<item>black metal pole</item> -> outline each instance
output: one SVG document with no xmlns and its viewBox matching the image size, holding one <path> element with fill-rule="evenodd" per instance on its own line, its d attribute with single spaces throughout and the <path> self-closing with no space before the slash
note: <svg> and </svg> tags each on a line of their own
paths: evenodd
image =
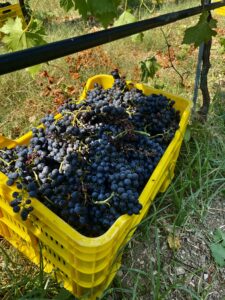
<svg viewBox="0 0 225 300">
<path fill-rule="evenodd" d="M 18 70 L 41 63 L 45 62 L 65 56 L 74 53 L 107 43 L 144 31 L 169 24 L 198 14 L 203 11 L 216 9 L 225 5 L 225 0 L 218 2 L 208 5 L 203 6 L 205 7 L 200 6 L 176 12 L 165 14 L 160 16 L 145 20 L 100 31 L 88 34 L 51 43 L 41 46 L 31 48 L 7 54 L 0 55 L 0 75 L 12 72 Z"/>
</svg>

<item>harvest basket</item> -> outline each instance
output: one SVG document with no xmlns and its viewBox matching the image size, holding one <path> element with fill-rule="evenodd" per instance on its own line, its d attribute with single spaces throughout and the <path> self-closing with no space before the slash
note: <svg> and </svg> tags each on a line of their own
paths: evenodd
<svg viewBox="0 0 225 300">
<path fill-rule="evenodd" d="M 144 94 L 148 95 L 153 93 L 158 94 L 162 94 L 175 101 L 175 108 L 179 110 L 181 114 L 180 128 L 177 130 L 175 135 L 140 195 L 139 200 L 143 206 L 139 215 L 134 215 L 130 216 L 126 215 L 121 216 L 117 220 L 106 233 L 99 237 L 93 238 L 83 236 L 47 208 L 37 200 L 33 199 L 34 210 L 27 221 L 21 221 L 20 216 L 14 213 L 9 205 L 11 193 L 17 190 L 14 186 L 10 187 L 6 185 L 7 177 L 2 173 L 0 173 L 0 234 L 16 248 L 25 254 L 34 263 L 38 264 L 41 256 L 43 257 L 44 269 L 47 272 L 54 272 L 59 282 L 63 282 L 65 288 L 72 292 L 76 297 L 84 299 L 95 299 L 102 294 L 102 293 L 112 281 L 121 264 L 122 250 L 133 234 L 137 226 L 146 214 L 151 204 L 158 192 L 164 192 L 174 176 L 174 170 L 187 124 L 189 119 L 191 107 L 191 102 L 187 100 L 141 84 L 135 84 L 137 88 L 143 90 Z M 113 77 L 108 75 L 97 75 L 88 80 L 80 99 L 85 97 L 87 91 L 93 88 L 95 83 L 102 85 L 104 89 L 112 87 L 114 81 Z M 9 147 L 13 147 L 17 144 L 21 145 L 28 143 L 33 133 L 29 132 L 15 141 L 11 141 L 0 136 L 0 148 L 5 146 Z"/>
</svg>

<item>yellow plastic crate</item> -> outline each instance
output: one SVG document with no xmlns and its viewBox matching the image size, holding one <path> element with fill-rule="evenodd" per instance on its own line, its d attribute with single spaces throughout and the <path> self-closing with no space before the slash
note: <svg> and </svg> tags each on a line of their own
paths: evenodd
<svg viewBox="0 0 225 300">
<path fill-rule="evenodd" d="M 5 7 L 1 8 L 0 9 L 0 27 L 2 27 L 8 18 L 16 18 L 17 16 L 21 18 L 24 27 L 26 26 L 26 22 L 24 18 L 24 16 L 20 5 L 19 3 L 17 4 L 9 5 Z"/>
<path fill-rule="evenodd" d="M 175 101 L 175 108 L 181 112 L 181 116 L 180 127 L 177 131 L 174 137 L 147 183 L 140 196 L 139 200 L 143 207 L 139 215 L 134 215 L 130 216 L 126 215 L 121 216 L 117 220 L 106 233 L 99 237 L 93 238 L 83 236 L 47 208 L 37 200 L 33 199 L 34 210 L 27 221 L 23 222 L 18 214 L 13 213 L 12 209 L 9 204 L 12 192 L 18 190 L 14 187 L 10 187 L 6 185 L 7 177 L 2 173 L 0 173 L 0 234 L 15 247 L 26 255 L 29 259 L 35 263 L 39 262 L 41 249 L 44 265 L 45 272 L 52 272 L 56 275 L 59 282 L 63 282 L 65 288 L 72 292 L 77 298 L 88 299 L 97 299 L 112 281 L 121 264 L 123 248 L 130 239 L 136 228 L 148 211 L 150 205 L 159 191 L 164 192 L 174 176 L 174 169 L 189 118 L 191 109 L 191 103 L 190 101 L 156 89 L 140 84 L 134 85 L 148 95 L 153 93 L 158 94 L 162 94 Z M 111 87 L 114 81 L 113 77 L 108 75 L 97 75 L 88 80 L 80 99 L 85 97 L 87 91 L 93 88 L 95 83 L 102 85 L 105 89 Z M 21 145 L 29 143 L 32 133 L 30 132 L 15 141 L 11 141 L 0 136 L 0 147 L 13 147 L 17 144 Z"/>
<path fill-rule="evenodd" d="M 219 8 L 214 10 L 215 13 L 219 15 L 225 16 L 225 5 L 224 3 L 224 7 Z M 212 2 L 220 2 L 220 0 L 215 0 Z"/>
</svg>

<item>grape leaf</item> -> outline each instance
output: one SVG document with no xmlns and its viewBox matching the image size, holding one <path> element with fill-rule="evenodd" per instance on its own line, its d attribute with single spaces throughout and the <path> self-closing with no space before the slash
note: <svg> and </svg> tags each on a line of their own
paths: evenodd
<svg viewBox="0 0 225 300">
<path fill-rule="evenodd" d="M 214 257 L 215 261 L 219 266 L 224 267 L 225 267 L 225 232 L 220 229 L 216 229 L 213 237 L 215 242 L 210 245 L 211 253 L 212 251 L 212 256 Z"/>
<path fill-rule="evenodd" d="M 214 244 L 216 243 L 212 244 L 211 243 L 210 247 L 212 254 L 212 255 L 214 258 L 216 263 L 221 267 L 225 267 L 225 247 L 224 247 L 220 244 Z"/>
<path fill-rule="evenodd" d="M 8 49 L 8 50 L 15 51 L 24 49 L 44 44 L 47 42 L 43 39 L 44 33 L 45 35 L 44 30 L 41 26 L 42 23 L 38 20 L 34 19 L 31 23 L 31 24 L 27 30 L 23 30 L 22 25 L 22 20 L 18 17 L 15 19 L 9 18 L 6 22 L 2 28 L 0 28 L 0 32 L 4 33 L 4 36 L 2 40 Z"/>
<path fill-rule="evenodd" d="M 32 21 L 29 25 L 28 31 L 31 32 L 44 36 L 46 35 L 45 28 L 43 25 L 43 22 L 41 20 L 37 19 L 32 19 Z"/>
<path fill-rule="evenodd" d="M 134 15 L 127 11 L 124 11 L 114 23 L 115 26 L 118 26 L 134 22 L 138 21 L 137 20 L 137 19 Z"/>
<path fill-rule="evenodd" d="M 214 237 L 213 235 L 214 240 L 216 243 L 221 242 L 224 247 L 225 247 L 225 232 L 218 228 L 217 228 L 214 233 Z"/>
<path fill-rule="evenodd" d="M 187 44 L 192 44 L 196 47 L 200 46 L 200 44 L 204 42 L 208 42 L 211 38 L 217 34 L 217 32 L 213 29 L 217 27 L 217 22 L 215 19 L 211 19 L 208 23 L 208 19 L 209 13 L 207 12 L 203 12 L 200 17 L 198 23 L 194 26 L 189 28 L 185 30 L 184 38 L 182 43 Z"/>
<path fill-rule="evenodd" d="M 23 36 L 24 34 L 22 26 L 22 22 L 20 18 L 17 17 L 15 20 L 11 18 L 8 19 L 3 26 L 3 27 L 0 28 L 0 32 L 4 33 L 5 35 L 2 40 L 2 42 L 6 44 L 8 49 L 11 50 L 18 50 L 23 49 L 24 40 Z"/>
<path fill-rule="evenodd" d="M 147 82 L 149 77 L 153 79 L 156 73 L 161 67 L 159 63 L 158 63 L 156 58 L 154 56 L 150 58 L 148 58 L 144 61 L 141 61 L 140 64 L 142 74 L 141 75 L 141 80 L 145 82 Z"/>
<path fill-rule="evenodd" d="M 127 11 L 124 11 L 114 23 L 114 26 L 119 26 L 135 22 L 137 21 L 137 19 L 134 15 Z M 142 42 L 143 38 L 143 33 L 139 33 L 132 36 L 132 41 L 135 42 Z"/>
<path fill-rule="evenodd" d="M 74 7 L 75 3 L 74 4 L 74 0 L 60 0 L 60 7 L 64 8 L 67 13 L 72 7 Z"/>
<path fill-rule="evenodd" d="M 85 19 L 87 18 L 87 14 L 88 10 L 87 4 L 85 0 L 75 0 L 75 10 L 78 10 L 79 14 Z"/>
<path fill-rule="evenodd" d="M 67 11 L 68 11 L 74 7 L 75 10 L 78 10 L 79 14 L 85 19 L 86 19 L 88 14 L 95 17 L 104 27 L 107 27 L 113 20 L 117 15 L 117 9 L 120 3 L 120 0 L 60 0 L 60 6 L 62 7 Z"/>
<path fill-rule="evenodd" d="M 37 64 L 39 65 L 36 65 L 26 68 L 26 71 L 30 73 L 30 75 L 34 78 L 36 74 L 40 71 L 41 67 L 41 64 Z"/>
<path fill-rule="evenodd" d="M 93 16 L 101 22 L 104 27 L 107 27 L 113 20 L 116 17 L 117 13 L 117 8 L 119 4 L 119 1 L 115 0 L 87 0 L 87 3 L 88 9 Z"/>
</svg>

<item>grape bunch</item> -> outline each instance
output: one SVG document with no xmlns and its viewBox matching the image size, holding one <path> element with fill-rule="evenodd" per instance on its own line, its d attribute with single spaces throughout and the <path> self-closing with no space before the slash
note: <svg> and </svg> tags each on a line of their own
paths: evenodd
<svg viewBox="0 0 225 300">
<path fill-rule="evenodd" d="M 19 213 L 22 220 L 26 220 L 33 209 L 32 198 L 36 198 L 82 234 L 93 237 L 105 233 L 121 215 L 128 214 L 128 215 L 139 214 L 142 207 L 138 200 L 139 196 L 179 126 L 180 116 L 179 112 L 174 109 L 174 102 L 161 95 L 144 95 L 142 91 L 135 88 L 127 86 L 125 79 L 120 77 L 117 69 L 112 72 L 114 83 L 110 89 L 104 89 L 96 83 L 93 89 L 87 92 L 86 99 L 77 101 L 69 98 L 59 109 L 60 117 L 56 119 L 52 114 L 47 115 L 41 120 L 43 127 L 33 128 L 30 143 L 26 146 L 17 146 L 12 149 L 0 149 L 0 171 L 6 174 L 8 178 L 7 184 L 10 186 L 14 185 L 18 188 L 12 195 L 11 205 L 15 213 Z"/>
</svg>

